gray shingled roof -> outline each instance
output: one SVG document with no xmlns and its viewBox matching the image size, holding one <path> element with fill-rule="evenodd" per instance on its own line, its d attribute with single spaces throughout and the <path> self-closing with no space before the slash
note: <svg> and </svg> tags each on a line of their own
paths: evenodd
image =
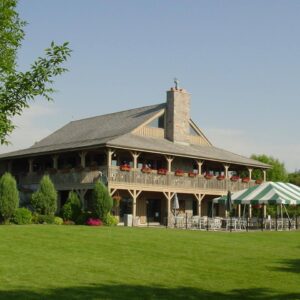
<svg viewBox="0 0 300 300">
<path fill-rule="evenodd" d="M 148 120 L 160 111 L 165 108 L 165 103 L 128 110 L 79 120 L 71 122 L 35 144 L 31 147 L 27 149 L 12 152 L 0 155 L 0 159 L 40 153 L 45 153 L 79 148 L 86 147 L 90 147 L 96 145 L 102 145 L 112 139 L 130 132 Z"/>
<path fill-rule="evenodd" d="M 131 133 L 133 130 L 144 123 L 166 107 L 166 103 L 154 105 L 100 116 L 69 122 L 68 124 L 29 148 L 0 155 L 0 159 L 13 158 L 23 156 L 32 156 L 38 154 L 54 153 L 64 150 L 68 150 L 81 149 L 87 147 L 103 146 L 120 147 L 118 148 L 141 150 L 181 156 L 188 156 L 200 159 L 207 159 L 238 164 L 248 165 L 258 167 L 268 168 L 271 166 L 212 146 L 190 145 L 177 144 L 165 139 L 161 139 L 139 136 Z"/>
<path fill-rule="evenodd" d="M 138 149 L 143 150 L 147 152 L 156 152 L 178 156 L 187 156 L 205 160 L 205 159 L 225 162 L 252 166 L 257 167 L 270 168 L 270 166 L 255 160 L 245 157 L 233 153 L 213 146 L 197 145 L 186 145 L 175 143 L 165 139 L 160 139 L 148 137 L 138 136 L 130 133 L 119 137 L 108 142 L 107 145 L 113 147 L 118 147 L 126 149 Z"/>
</svg>

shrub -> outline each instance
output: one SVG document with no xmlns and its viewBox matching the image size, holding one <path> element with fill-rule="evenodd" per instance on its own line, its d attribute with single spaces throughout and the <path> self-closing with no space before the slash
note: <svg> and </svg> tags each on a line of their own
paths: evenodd
<svg viewBox="0 0 300 300">
<path fill-rule="evenodd" d="M 55 215 L 45 215 L 37 214 L 33 214 L 32 222 L 36 224 L 54 224 L 55 217 L 53 216 Z"/>
<path fill-rule="evenodd" d="M 95 187 L 93 193 L 92 201 L 93 203 L 93 212 L 97 218 L 102 219 L 109 213 L 113 205 L 113 201 L 111 196 L 110 196 L 108 191 L 104 184 L 99 181 L 95 184 Z"/>
<path fill-rule="evenodd" d="M 18 208 L 15 212 L 13 216 L 13 221 L 14 223 L 19 225 L 30 224 L 32 219 L 32 212 L 26 208 Z"/>
<path fill-rule="evenodd" d="M 93 226 L 102 226 L 103 223 L 102 222 L 100 219 L 89 218 L 86 223 L 86 225 Z"/>
<path fill-rule="evenodd" d="M 62 215 L 64 220 L 69 220 L 76 221 L 80 215 L 81 213 L 81 202 L 78 196 L 75 192 L 71 191 L 68 196 L 68 198 L 62 209 Z"/>
<path fill-rule="evenodd" d="M 63 223 L 63 219 L 59 217 L 54 217 L 54 224 L 57 225 L 62 225 Z"/>
<path fill-rule="evenodd" d="M 88 219 L 92 217 L 92 213 L 90 212 L 81 212 L 81 213 L 76 220 L 75 219 L 76 224 L 81 225 L 85 225 Z"/>
<path fill-rule="evenodd" d="M 41 180 L 39 189 L 32 195 L 31 203 L 36 212 L 37 212 L 43 215 L 52 215 L 56 212 L 57 206 L 57 192 L 49 176 L 45 175 Z"/>
<path fill-rule="evenodd" d="M 8 222 L 13 215 L 17 209 L 19 205 L 19 193 L 17 189 L 17 186 L 16 181 L 13 176 L 9 173 L 5 173 L 0 179 L 0 214 L 2 218 L 5 223 Z"/>
<path fill-rule="evenodd" d="M 109 213 L 104 217 L 103 222 L 106 226 L 115 226 L 119 223 L 118 222 L 117 218 Z"/>
</svg>

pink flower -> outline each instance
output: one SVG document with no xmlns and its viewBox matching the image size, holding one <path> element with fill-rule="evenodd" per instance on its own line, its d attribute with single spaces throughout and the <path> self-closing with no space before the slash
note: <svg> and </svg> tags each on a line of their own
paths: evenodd
<svg viewBox="0 0 300 300">
<path fill-rule="evenodd" d="M 99 219 L 89 218 L 86 223 L 86 225 L 93 226 L 101 226 L 103 224 L 101 220 Z"/>
</svg>

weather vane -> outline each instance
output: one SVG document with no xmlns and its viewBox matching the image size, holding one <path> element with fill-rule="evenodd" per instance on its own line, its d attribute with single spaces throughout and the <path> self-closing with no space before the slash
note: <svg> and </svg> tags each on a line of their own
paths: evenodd
<svg viewBox="0 0 300 300">
<path fill-rule="evenodd" d="M 176 91 L 177 90 L 179 86 L 179 81 L 175 76 L 174 80 L 175 86 Z"/>
</svg>

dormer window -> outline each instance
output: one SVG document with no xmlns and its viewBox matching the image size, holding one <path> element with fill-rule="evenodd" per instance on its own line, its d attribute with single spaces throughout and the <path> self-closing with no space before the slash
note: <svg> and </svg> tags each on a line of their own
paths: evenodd
<svg viewBox="0 0 300 300">
<path fill-rule="evenodd" d="M 155 128 L 160 128 L 164 129 L 164 125 L 165 121 L 164 118 L 165 120 L 165 116 L 163 113 L 163 115 L 155 119 L 150 123 L 149 122 L 148 127 Z"/>
</svg>

